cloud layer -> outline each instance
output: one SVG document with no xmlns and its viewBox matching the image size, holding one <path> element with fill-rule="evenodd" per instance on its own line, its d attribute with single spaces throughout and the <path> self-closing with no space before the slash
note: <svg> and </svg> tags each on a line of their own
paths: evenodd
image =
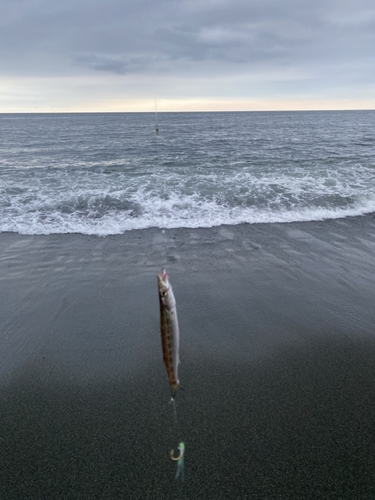
<svg viewBox="0 0 375 500">
<path fill-rule="evenodd" d="M 69 87 L 92 89 L 87 79 L 97 80 L 97 90 L 92 95 L 93 101 L 105 98 L 106 92 L 115 92 L 115 99 L 150 99 L 156 94 L 163 98 L 282 99 L 332 99 L 363 100 L 375 103 L 374 81 L 375 71 L 375 5 L 372 0 L 318 0 L 314 2 L 303 0 L 177 0 L 67 0 L 58 3 L 47 0 L 2 0 L 0 7 L 0 111 L 14 98 L 8 94 L 6 83 L 20 89 L 27 79 L 38 79 L 42 88 L 49 79 L 56 79 L 56 89 L 69 79 Z M 99 91 L 100 83 L 105 86 Z"/>
</svg>

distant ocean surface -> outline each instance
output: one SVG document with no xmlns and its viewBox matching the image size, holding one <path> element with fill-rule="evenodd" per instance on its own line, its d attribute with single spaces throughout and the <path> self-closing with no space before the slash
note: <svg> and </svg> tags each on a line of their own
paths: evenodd
<svg viewBox="0 0 375 500">
<path fill-rule="evenodd" d="M 232 113 L 158 113 L 159 135 L 155 134 L 155 116 L 151 114 L 0 114 L 0 232 L 15 232 L 24 234 L 80 233 L 94 235 L 122 234 L 126 231 L 151 227 L 166 228 L 194 228 L 227 225 L 321 220 L 354 216 L 375 212 L 375 111 L 344 111 L 340 112 L 254 112 Z"/>
</svg>

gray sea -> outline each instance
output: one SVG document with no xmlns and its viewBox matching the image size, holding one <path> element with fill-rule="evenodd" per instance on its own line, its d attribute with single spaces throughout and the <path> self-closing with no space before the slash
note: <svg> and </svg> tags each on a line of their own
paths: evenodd
<svg viewBox="0 0 375 500">
<path fill-rule="evenodd" d="M 152 114 L 0 114 L 0 230 L 25 234 L 79 233 L 91 235 L 121 234 L 125 231 L 152 227 L 165 228 L 193 228 L 226 225 L 323 220 L 372 213 L 375 209 L 375 111 L 345 111 L 339 112 L 254 112 L 232 113 L 159 113 L 156 117 Z M 158 123 L 159 135 L 155 130 L 155 119 Z"/>
</svg>

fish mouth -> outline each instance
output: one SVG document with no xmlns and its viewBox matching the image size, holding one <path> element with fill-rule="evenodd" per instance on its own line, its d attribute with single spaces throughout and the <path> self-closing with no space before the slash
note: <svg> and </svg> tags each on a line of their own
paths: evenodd
<svg viewBox="0 0 375 500">
<path fill-rule="evenodd" d="M 164 268 L 162 271 L 157 274 L 159 289 L 163 289 L 168 290 L 169 288 L 169 281 L 168 276 Z"/>
</svg>

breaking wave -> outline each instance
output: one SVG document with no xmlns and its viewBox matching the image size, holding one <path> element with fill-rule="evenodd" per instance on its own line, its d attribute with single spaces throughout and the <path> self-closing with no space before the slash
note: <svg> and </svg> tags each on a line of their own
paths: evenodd
<svg viewBox="0 0 375 500">
<path fill-rule="evenodd" d="M 353 134 L 353 128 L 343 127 L 342 120 L 334 123 L 338 136 L 333 142 L 332 126 L 325 115 L 317 136 L 311 134 L 311 121 L 319 121 L 319 115 L 306 115 L 304 129 L 285 114 L 283 134 L 267 114 L 262 115 L 261 129 L 258 116 L 256 131 L 244 122 L 246 115 L 231 115 L 233 131 L 222 128 L 224 117 L 209 117 L 202 123 L 199 117 L 180 114 L 169 118 L 170 130 L 157 142 L 139 116 L 133 119 L 133 134 L 125 144 L 108 137 L 108 130 L 114 130 L 118 119 L 107 122 L 108 127 L 98 131 L 96 141 L 83 126 L 90 119 L 82 116 L 71 133 L 65 128 L 64 141 L 55 139 L 50 129 L 54 119 L 47 116 L 45 126 L 49 131 L 44 139 L 41 129 L 35 137 L 24 122 L 26 142 L 19 144 L 14 137 L 14 130 L 9 128 L 10 137 L 18 146 L 2 149 L 0 196 L 0 230 L 29 234 L 76 233 L 91 235 L 105 235 L 120 234 L 130 230 L 154 227 L 163 228 L 196 228 L 223 225 L 312 221 L 362 215 L 375 212 L 375 169 L 374 156 L 375 140 L 368 126 Z M 184 124 L 186 137 L 176 135 L 176 119 L 179 125 Z M 216 138 L 208 131 L 216 122 Z M 103 142 L 100 149 L 95 141 Z"/>
</svg>

